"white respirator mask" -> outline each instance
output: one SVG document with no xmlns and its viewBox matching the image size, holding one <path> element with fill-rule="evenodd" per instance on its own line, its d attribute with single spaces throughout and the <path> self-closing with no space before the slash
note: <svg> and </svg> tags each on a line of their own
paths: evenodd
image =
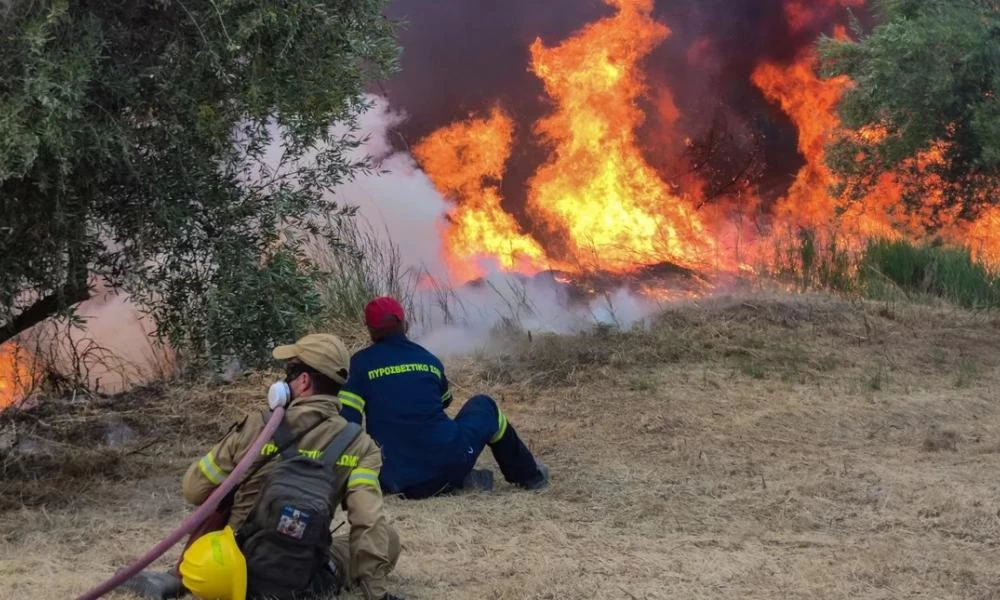
<svg viewBox="0 0 1000 600">
<path fill-rule="evenodd" d="M 280 407 L 285 407 L 291 399 L 291 390 L 288 384 L 284 381 L 277 381 L 270 386 L 268 393 L 268 404 L 272 411 Z"/>
</svg>

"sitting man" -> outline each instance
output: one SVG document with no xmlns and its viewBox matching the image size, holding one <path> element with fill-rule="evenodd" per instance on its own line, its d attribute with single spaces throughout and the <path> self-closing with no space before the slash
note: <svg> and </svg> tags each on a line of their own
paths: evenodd
<svg viewBox="0 0 1000 600">
<path fill-rule="evenodd" d="M 386 587 L 386 576 L 393 570 L 400 552 L 399 536 L 386 520 L 378 477 L 381 464 L 381 451 L 372 439 L 341 417 L 337 394 L 348 375 L 349 354 L 343 343 L 333 335 L 314 334 L 273 350 L 274 358 L 287 361 L 285 383 L 274 384 L 281 392 L 268 395 L 272 407 L 287 405 L 283 422 L 232 495 L 220 521 L 199 531 L 206 535 L 189 546 L 179 568 L 185 586 L 198 597 L 243 599 L 245 589 L 247 598 L 286 598 L 329 597 L 342 587 L 356 585 L 366 600 L 393 600 Z M 248 417 L 232 427 L 226 436 L 188 469 L 183 479 L 184 497 L 193 504 L 202 504 L 244 456 L 267 422 L 268 412 Z M 162 592 L 165 574 L 144 574 L 125 585 L 147 596 L 173 597 Z M 337 505 L 345 505 L 350 532 L 331 538 L 328 521 Z M 316 463 L 305 461 L 306 479 L 302 480 L 301 457 L 314 459 L 327 469 L 316 484 Z M 225 532 L 204 533 L 225 526 Z M 151 594 L 152 583 L 161 589 Z"/>
<path fill-rule="evenodd" d="M 444 412 L 453 399 L 442 363 L 436 356 L 406 337 L 407 327 L 403 307 L 392 297 L 379 297 L 365 307 L 365 320 L 373 344 L 353 355 L 350 362 L 350 375 L 339 394 L 343 418 L 360 424 L 366 416 L 368 433 L 382 446 L 383 462 L 380 479 L 383 491 L 412 499 L 424 498 L 456 489 L 476 487 L 489 490 L 492 486 L 492 472 L 473 470 L 476 460 L 485 447 L 489 446 L 506 480 L 527 490 L 539 490 L 548 486 L 548 468 L 533 457 L 495 401 L 486 395 L 477 395 L 467 401 L 453 421 Z"/>
</svg>

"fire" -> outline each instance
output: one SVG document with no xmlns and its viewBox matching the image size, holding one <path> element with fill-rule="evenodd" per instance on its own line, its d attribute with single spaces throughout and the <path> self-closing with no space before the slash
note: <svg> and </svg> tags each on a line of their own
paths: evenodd
<svg viewBox="0 0 1000 600">
<path fill-rule="evenodd" d="M 557 106 L 555 112 L 536 124 L 536 131 L 554 151 L 530 182 L 528 207 L 565 246 L 568 262 L 614 271 L 625 271 L 637 265 L 668 261 L 687 266 L 702 266 L 712 247 L 703 224 L 690 199 L 676 195 L 644 159 L 636 143 L 635 132 L 645 117 L 635 102 L 646 91 L 639 66 L 640 60 L 671 33 L 667 27 L 651 19 L 653 0 L 605 0 L 620 10 L 616 15 L 590 25 L 558 46 L 547 48 L 537 39 L 531 47 L 532 68 Z"/>
<path fill-rule="evenodd" d="M 715 246 L 690 198 L 675 193 L 643 157 L 636 142 L 636 130 L 645 119 L 635 102 L 646 91 L 639 62 L 671 33 L 667 27 L 651 19 L 653 0 L 604 0 L 619 10 L 615 15 L 592 24 L 558 46 L 548 48 L 538 39 L 531 45 L 531 70 L 541 79 L 555 106 L 554 112 L 537 123 L 534 130 L 551 150 L 549 159 L 529 181 L 528 206 L 557 260 L 548 260 L 540 242 L 524 233 L 514 218 L 503 210 L 499 185 L 510 150 L 513 128 L 510 118 L 495 108 L 488 119 L 470 119 L 435 131 L 417 147 L 416 156 L 438 188 L 457 203 L 444 230 L 446 257 L 454 277 L 464 278 L 481 274 L 481 267 L 469 266 L 489 255 L 505 269 L 530 272 L 555 264 L 620 272 L 644 264 L 668 261 L 687 266 L 703 266 Z"/>
<path fill-rule="evenodd" d="M 865 5 L 866 0 L 787 0 L 784 6 L 785 18 L 793 32 L 801 32 L 811 27 L 833 9 L 840 8 L 860 7 Z"/>
<path fill-rule="evenodd" d="M 513 119 L 496 107 L 484 118 L 473 117 L 438 130 L 421 142 L 414 153 L 435 184 L 455 205 L 443 226 L 444 252 L 454 278 L 469 279 L 482 275 L 487 260 L 505 270 L 531 274 L 550 267 L 574 274 L 590 270 L 633 275 L 646 265 L 668 263 L 692 269 L 751 273 L 775 260 L 786 232 L 806 228 L 842 249 L 860 249 L 871 237 L 919 240 L 930 233 L 969 247 L 978 258 L 1000 270 L 1000 208 L 981 209 L 973 223 L 947 202 L 951 190 L 936 173 L 947 166 L 948 141 L 937 141 L 895 170 L 871 180 L 841 180 L 827 164 L 827 147 L 842 136 L 873 146 L 891 134 L 876 122 L 856 131 L 845 130 L 837 114 L 838 103 L 854 83 L 845 77 L 820 79 L 812 45 L 789 64 L 761 63 L 754 70 L 750 81 L 768 100 L 779 106 L 798 130 L 798 149 L 805 162 L 784 194 L 771 204 L 747 184 L 706 206 L 707 180 L 685 165 L 684 150 L 694 144 L 682 127 L 684 116 L 668 87 L 647 88 L 641 62 L 671 35 L 671 29 L 652 18 L 654 0 L 602 0 L 617 12 L 590 24 L 559 44 L 547 45 L 537 38 L 530 46 L 530 71 L 540 79 L 553 108 L 531 128 L 548 155 L 528 181 L 522 222 L 504 209 L 500 183 L 510 156 L 515 128 Z M 786 0 L 783 5 L 788 28 L 795 36 L 820 29 L 835 13 L 866 4 L 864 0 Z M 669 181 L 644 156 L 636 140 L 646 118 L 640 100 L 653 107 L 662 130 L 657 158 L 676 163 L 661 171 L 681 173 Z M 687 60 L 697 63 L 710 53 L 710 41 L 699 37 L 688 50 Z M 990 191 L 974 203 L 976 207 L 990 206 Z M 846 40 L 846 28 L 837 25 L 833 35 Z M 760 222 L 743 221 L 752 212 L 765 218 Z M 868 160 L 863 150 L 855 160 Z"/>
<path fill-rule="evenodd" d="M 1000 207 L 993 206 L 988 208 L 974 221 L 970 225 L 964 237 L 968 246 L 972 252 L 974 257 L 989 267 L 995 270 L 1000 270 Z"/>
<path fill-rule="evenodd" d="M 15 342 L 0 345 L 0 411 L 17 404 L 23 400 L 37 382 L 37 372 L 33 359 L 28 352 Z"/>
<path fill-rule="evenodd" d="M 838 102 L 853 83 L 847 78 L 840 77 L 823 80 L 816 74 L 817 58 L 811 50 L 802 54 L 791 65 L 783 66 L 767 63 L 757 66 L 751 79 L 768 99 L 779 104 L 798 129 L 798 148 L 806 163 L 799 171 L 786 195 L 778 200 L 774 212 L 779 224 L 790 227 L 803 227 L 836 237 L 840 245 L 857 248 L 868 239 L 875 237 L 897 239 L 910 232 L 922 230 L 926 220 L 920 215 L 907 214 L 903 198 L 906 191 L 906 182 L 900 173 L 885 173 L 874 182 L 840 181 L 827 164 L 826 148 L 836 135 L 850 135 L 869 143 L 877 143 L 887 135 L 882 127 L 870 126 L 856 132 L 843 132 L 836 110 Z M 854 189 L 861 183 L 868 183 L 868 191 L 857 198 Z M 838 197 L 831 190 L 839 184 L 845 190 Z M 934 160 L 929 153 L 925 159 L 928 163 Z M 922 165 L 918 171 L 926 171 L 926 165 Z"/>
<path fill-rule="evenodd" d="M 815 68 L 816 58 L 810 52 L 789 66 L 767 63 L 759 65 L 752 74 L 752 81 L 768 99 L 779 104 L 798 129 L 798 148 L 806 163 L 800 170 L 786 196 L 779 200 L 775 213 L 781 220 L 795 226 L 815 227 L 826 224 L 835 213 L 838 203 L 827 191 L 834 182 L 834 176 L 826 163 L 825 147 L 840 124 L 834 109 L 837 103 L 850 84 L 849 80 L 843 77 L 824 81 L 818 78 Z"/>
<path fill-rule="evenodd" d="M 472 119 L 435 131 L 417 146 L 414 153 L 437 188 L 456 203 L 444 232 L 445 255 L 452 275 L 463 281 L 485 275 L 483 260 L 491 258 L 505 270 L 533 273 L 544 267 L 545 255 L 538 242 L 523 233 L 515 219 L 502 208 L 499 182 L 503 177 L 506 162 L 510 154 L 514 128 L 513 120 L 496 107 L 487 119 Z"/>
<path fill-rule="evenodd" d="M 870 238 L 919 239 L 934 231 L 955 245 L 968 247 L 976 259 L 995 270 L 1000 269 L 1000 210 L 988 207 L 971 223 L 962 219 L 960 206 L 949 206 L 947 195 L 966 191 L 947 184 L 937 171 L 947 165 L 948 141 L 938 140 L 905 162 L 894 172 L 881 174 L 876 181 L 840 181 L 827 165 L 825 148 L 835 135 L 847 135 L 863 143 L 876 144 L 884 140 L 888 134 L 884 127 L 874 123 L 855 131 L 844 131 L 836 113 L 837 103 L 852 83 L 848 78 L 819 79 L 816 73 L 816 56 L 809 51 L 788 67 L 762 63 L 753 73 L 752 82 L 771 100 L 778 103 L 798 128 L 800 153 L 806 161 L 786 195 L 778 201 L 774 212 L 779 224 L 794 227 L 805 227 L 835 236 L 840 247 L 859 247 Z M 966 188 L 979 190 L 977 203 L 988 205 L 992 187 L 987 181 L 975 181 Z M 868 190 L 857 198 L 853 190 L 863 182 Z M 845 189 L 841 196 L 835 196 L 831 190 L 838 183 Z M 865 160 L 863 152 L 856 160 Z"/>
</svg>

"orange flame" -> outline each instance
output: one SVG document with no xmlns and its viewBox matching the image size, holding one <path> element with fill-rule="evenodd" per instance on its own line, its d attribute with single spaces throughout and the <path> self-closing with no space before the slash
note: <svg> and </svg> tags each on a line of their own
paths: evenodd
<svg viewBox="0 0 1000 600">
<path fill-rule="evenodd" d="M 779 201 L 775 212 L 782 220 L 794 225 L 810 227 L 826 224 L 837 208 L 837 201 L 827 191 L 835 178 L 825 162 L 825 146 L 839 126 L 839 121 L 835 113 L 836 104 L 851 82 L 845 77 L 820 81 L 815 70 L 815 57 L 808 53 L 788 67 L 767 63 L 759 65 L 752 74 L 752 81 L 768 99 L 778 103 L 798 129 L 798 149 L 807 162 L 800 170 L 786 196 Z"/>
<path fill-rule="evenodd" d="M 918 239 L 935 230 L 954 244 L 968 247 L 976 259 L 995 270 L 1000 270 L 1000 211 L 990 207 L 971 223 L 961 218 L 961 207 L 948 205 L 947 194 L 963 192 L 956 185 L 947 183 L 934 171 L 947 164 L 948 141 L 939 140 L 903 163 L 895 172 L 881 174 L 876 181 L 840 181 L 826 164 L 825 148 L 835 135 L 845 135 L 867 144 L 878 144 L 888 136 L 887 130 L 877 124 L 866 126 L 857 131 L 844 131 L 836 113 L 837 103 L 853 82 L 843 77 L 821 80 L 816 73 L 816 56 L 809 51 L 788 67 L 762 63 L 753 73 L 752 82 L 771 100 L 778 103 L 798 128 L 800 153 L 806 161 L 785 197 L 780 199 L 775 209 L 779 223 L 789 226 L 802 226 L 836 235 L 839 245 L 856 248 L 869 238 Z M 977 190 L 978 204 L 988 204 L 993 186 L 984 181 L 975 181 L 966 187 Z M 851 192 L 861 183 L 869 184 L 866 193 L 859 199 Z M 832 194 L 831 188 L 840 183 L 845 191 L 839 197 Z M 846 34 L 840 29 L 836 34 L 842 37 Z M 863 152 L 857 159 L 864 160 Z"/>
<path fill-rule="evenodd" d="M 676 194 L 643 157 L 636 143 L 635 131 L 645 118 L 635 102 L 645 91 L 639 61 L 670 34 L 668 27 L 651 20 L 652 0 L 604 0 L 618 9 L 618 14 L 592 24 L 558 46 L 547 48 L 537 39 L 531 47 L 532 69 L 556 104 L 555 112 L 537 123 L 535 130 L 552 150 L 549 161 L 540 168 L 529 183 L 528 206 L 558 253 L 556 263 L 623 272 L 641 264 L 670 261 L 687 266 L 702 266 L 715 246 L 690 198 Z M 501 179 L 510 150 L 513 124 L 498 108 L 486 119 L 471 119 L 435 131 L 416 148 L 416 157 L 439 189 L 458 203 L 445 228 L 445 255 L 454 277 L 478 276 L 483 271 L 469 260 L 492 256 L 503 268 L 531 272 L 551 263 L 539 242 L 523 233 L 514 218 L 502 209 L 499 186 L 492 182 Z"/>
<path fill-rule="evenodd" d="M 839 7 L 846 8 L 863 6 L 867 0 L 786 0 L 784 7 L 785 16 L 790 28 L 793 32 L 801 32 L 815 25 L 817 21 L 824 17 L 833 9 Z"/>
<path fill-rule="evenodd" d="M 993 206 L 988 208 L 974 221 L 970 224 L 964 236 L 965 241 L 976 259 L 994 270 L 1000 270 L 1000 207 Z"/>
<path fill-rule="evenodd" d="M 0 411 L 21 402 L 32 389 L 38 380 L 34 360 L 30 354 L 15 342 L 10 342 L 0 346 Z"/>
<path fill-rule="evenodd" d="M 437 188 L 448 197 L 456 201 L 456 207 L 449 215 L 449 222 L 444 231 L 445 256 L 453 276 L 466 280 L 485 275 L 483 259 L 491 258 L 508 271 L 536 272 L 542 268 L 545 254 L 537 242 L 523 233 L 515 219 L 502 208 L 499 182 L 503 176 L 511 148 L 514 126 L 512 120 L 496 107 L 487 119 L 472 119 L 452 125 L 434 132 L 417 146 L 414 153 Z"/>
<path fill-rule="evenodd" d="M 635 101 L 645 91 L 639 61 L 670 34 L 668 27 L 651 20 L 652 0 L 605 0 L 620 10 L 615 16 L 594 23 L 554 48 L 546 48 L 539 39 L 531 46 L 532 68 L 556 103 L 556 112 L 537 123 L 536 130 L 554 150 L 549 161 L 538 170 L 531 182 L 528 205 L 557 237 L 563 238 L 569 261 L 613 271 L 625 271 L 639 264 L 669 261 L 688 266 L 701 266 L 713 245 L 690 199 L 676 195 L 644 159 L 636 143 L 635 132 L 644 118 Z"/>
<path fill-rule="evenodd" d="M 842 130 L 836 107 L 844 93 L 853 84 L 847 77 L 840 77 L 823 80 L 817 75 L 815 54 L 809 50 L 788 66 L 765 63 L 758 66 L 752 75 L 752 81 L 768 99 L 779 104 L 798 129 L 800 153 L 806 161 L 785 196 L 779 200 L 775 208 L 775 215 L 783 226 L 805 227 L 837 236 L 839 244 L 856 248 L 867 239 L 874 237 L 897 239 L 906 233 L 920 229 L 920 219 L 908 214 L 902 201 L 906 187 L 898 174 L 893 173 L 881 175 L 861 198 L 854 198 L 853 190 L 862 182 L 840 181 L 826 163 L 826 146 L 838 135 L 852 135 L 871 144 L 885 138 L 886 132 L 881 127 L 868 127 L 853 133 Z M 840 196 L 834 195 L 831 190 L 839 183 L 845 189 Z"/>
<path fill-rule="evenodd" d="M 483 275 L 485 258 L 506 270 L 533 273 L 547 267 L 568 271 L 592 269 L 625 273 L 647 264 L 666 262 L 697 269 L 717 268 L 754 273 L 750 264 L 768 264 L 784 230 L 805 227 L 843 247 L 858 249 L 871 237 L 918 239 L 932 231 L 972 249 L 980 259 L 1000 269 L 1000 209 L 987 209 L 971 224 L 946 202 L 950 190 L 934 171 L 947 164 L 947 141 L 936 142 L 895 171 L 870 180 L 842 181 L 826 163 L 826 147 L 840 135 L 875 145 L 890 134 L 876 123 L 856 131 L 845 131 L 835 109 L 852 82 L 847 78 L 819 79 L 815 52 L 806 51 L 790 64 L 759 64 L 751 82 L 784 111 L 798 129 L 798 149 L 805 162 L 786 193 L 771 209 L 772 238 L 767 238 L 743 217 L 764 204 L 748 186 L 740 189 L 708 209 L 700 208 L 706 184 L 693 170 L 668 183 L 639 150 L 636 132 L 646 119 L 637 100 L 649 95 L 640 62 L 672 33 L 667 26 L 652 19 L 653 0 L 605 0 L 617 13 L 587 26 L 562 43 L 549 47 L 537 38 L 530 48 L 531 68 L 554 103 L 552 112 L 536 123 L 533 130 L 550 153 L 528 182 L 526 212 L 532 229 L 529 234 L 503 206 L 500 185 L 511 150 L 514 122 L 497 107 L 485 118 L 472 118 L 435 131 L 418 146 L 415 155 L 440 191 L 456 204 L 444 226 L 445 255 L 453 276 L 464 279 Z M 812 31 L 838 10 L 865 5 L 864 0 L 785 0 L 785 15 L 792 33 Z M 690 143 L 676 126 L 682 115 L 669 89 L 660 86 L 650 98 L 667 133 L 659 142 L 668 161 L 684 161 L 680 149 Z M 701 38 L 689 50 L 688 61 L 703 61 L 712 48 Z M 833 34 L 846 40 L 846 28 L 837 26 Z M 990 205 L 985 195 L 977 204 Z"/>
</svg>

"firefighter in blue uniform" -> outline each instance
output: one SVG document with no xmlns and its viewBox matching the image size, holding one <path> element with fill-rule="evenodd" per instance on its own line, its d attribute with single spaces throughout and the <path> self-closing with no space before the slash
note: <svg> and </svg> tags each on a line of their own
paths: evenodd
<svg viewBox="0 0 1000 600">
<path fill-rule="evenodd" d="M 484 394 L 471 397 L 453 420 L 444 412 L 453 399 L 441 361 L 429 351 L 407 338 L 405 316 L 402 306 L 392 297 L 379 297 L 365 307 L 365 319 L 373 344 L 351 357 L 348 380 L 339 393 L 343 418 L 360 424 L 366 419 L 368 433 L 382 446 L 383 458 L 380 479 L 382 491 L 413 499 L 424 498 L 462 488 L 491 489 L 492 472 L 473 470 L 477 458 L 488 444 L 506 480 L 527 490 L 539 490 L 548 486 L 548 468 L 533 457 L 495 401 Z"/>
</svg>

